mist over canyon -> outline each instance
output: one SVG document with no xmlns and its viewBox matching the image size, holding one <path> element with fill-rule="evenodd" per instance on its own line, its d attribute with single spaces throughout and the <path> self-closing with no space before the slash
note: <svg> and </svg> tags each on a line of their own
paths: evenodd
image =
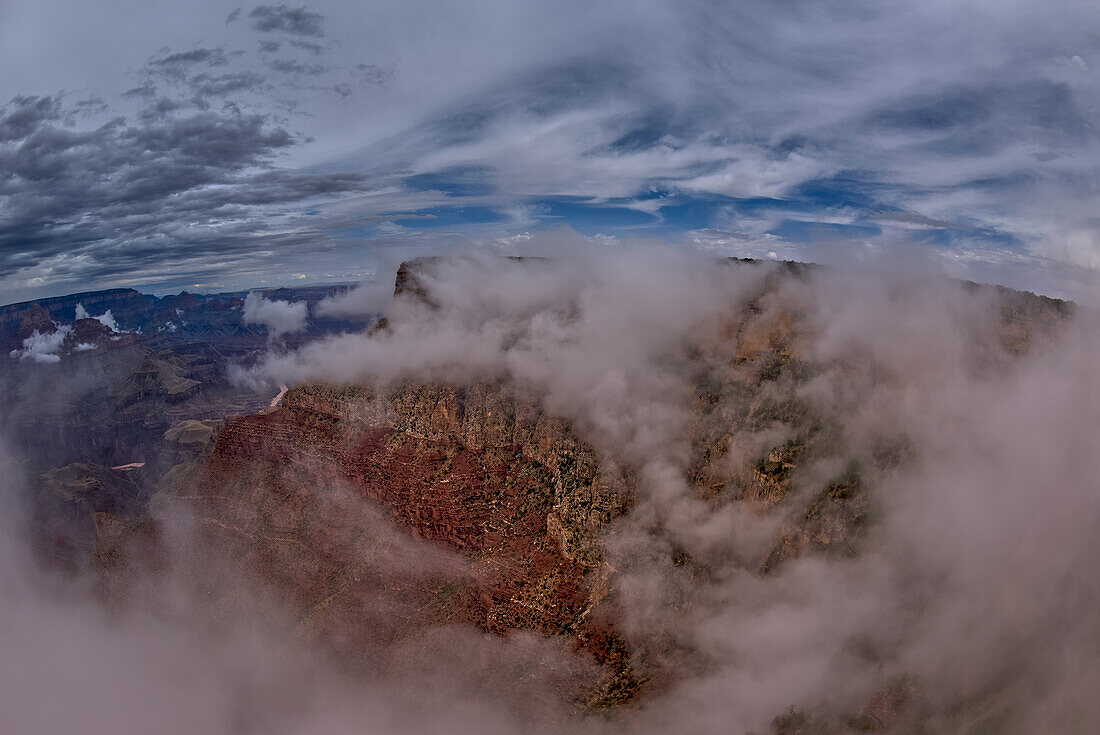
<svg viewBox="0 0 1100 735">
<path fill-rule="evenodd" d="M 0 730 L 25 733 L 81 729 L 120 732 L 512 732 L 976 733 L 1091 732 L 1100 726 L 1096 560 L 1100 516 L 1093 448 L 1100 407 L 1095 381 L 1100 339 L 1091 310 L 1033 294 L 953 280 L 894 261 L 828 267 L 722 258 L 653 242 L 594 248 L 563 238 L 537 241 L 512 257 L 475 249 L 403 263 L 392 278 L 350 289 L 156 299 L 132 294 L 80 295 L 79 301 L 23 304 L 4 332 L 4 515 L 0 617 L 6 652 L 0 668 Z M 205 331 L 177 338 L 184 321 Z"/>
<path fill-rule="evenodd" d="M 1100 350 L 1100 4 L 1092 0 L 787 0 L 765 3 L 736 0 L 309 0 L 309 4 L 226 4 L 209 0 L 3 0 L 0 24 L 0 735 L 69 733 L 287 735 L 360 733 L 886 735 L 1100 733 L 1100 485 L 1095 476 Z"/>
</svg>

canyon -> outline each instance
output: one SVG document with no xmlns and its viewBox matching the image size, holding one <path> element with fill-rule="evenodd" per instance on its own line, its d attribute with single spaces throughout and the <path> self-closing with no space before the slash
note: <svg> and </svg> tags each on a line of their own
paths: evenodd
<svg viewBox="0 0 1100 735">
<path fill-rule="evenodd" d="M 128 606 L 142 582 L 183 566 L 209 609 L 236 610 L 241 575 L 286 610 L 294 635 L 361 675 L 389 666 L 414 642 L 459 626 L 496 638 L 528 633 L 553 643 L 565 665 L 534 657 L 527 665 L 553 667 L 553 696 L 573 718 L 625 717 L 669 696 L 710 666 L 713 653 L 670 631 L 670 621 L 695 616 L 728 567 L 768 584 L 798 559 L 858 560 L 884 510 L 874 488 L 913 461 L 917 451 L 903 424 L 881 425 L 857 442 L 840 405 L 857 412 L 866 396 L 843 394 L 842 386 L 902 384 L 889 365 L 855 352 L 822 351 L 813 306 L 797 298 L 821 276 L 817 267 L 732 260 L 715 266 L 737 272 L 741 291 L 721 313 L 677 342 L 674 360 L 682 392 L 662 397 L 683 410 L 667 429 L 683 449 L 659 467 L 600 429 L 599 420 L 557 403 L 533 382 L 502 371 L 450 378 L 298 381 L 272 402 L 270 385 L 230 379 L 230 359 L 261 375 L 267 341 L 260 330 L 232 325 L 221 304 L 188 295 L 161 299 L 158 313 L 196 299 L 217 313 L 186 338 L 101 332 L 77 321 L 80 345 L 98 338 L 101 349 L 64 353 L 63 361 L 99 358 L 96 387 L 44 412 L 27 408 L 43 387 L 37 365 L 13 364 L 22 377 L 4 382 L 10 413 L 33 456 L 34 524 L 38 552 L 57 567 L 94 577 L 104 605 Z M 966 326 L 965 367 L 976 375 L 999 374 L 1054 339 L 1074 316 L 1073 304 L 1005 289 L 955 282 L 940 286 L 983 317 Z M 770 721 L 774 733 L 916 732 L 931 715 L 922 683 L 910 676 L 884 675 L 859 704 L 825 716 L 803 713 L 797 700 Z M 447 294 L 437 297 L 439 260 L 404 263 L 396 276 L 394 308 L 379 321 L 345 322 L 278 347 L 287 354 L 345 332 L 383 343 L 401 330 L 403 318 L 447 309 Z M 745 519 L 755 529 L 739 547 L 692 548 L 672 531 L 676 506 L 655 505 L 652 474 L 672 468 L 693 510 Z M 641 522 L 663 577 L 661 614 L 638 617 L 631 557 L 622 550 Z M 0 310 L 14 348 L 73 304 L 55 301 Z M 74 296 L 87 308 L 110 308 L 120 324 L 155 309 L 134 291 Z M 1003 721 L 993 693 L 971 698 L 954 712 L 981 733 Z M 234 573 L 194 575 L 225 560 Z M 172 518 L 187 518 L 184 553 Z M 516 260 L 506 267 L 539 270 L 543 262 Z"/>
</svg>

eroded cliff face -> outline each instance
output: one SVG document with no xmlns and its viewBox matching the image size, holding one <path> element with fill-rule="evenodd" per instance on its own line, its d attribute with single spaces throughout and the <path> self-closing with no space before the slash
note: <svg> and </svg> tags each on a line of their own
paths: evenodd
<svg viewBox="0 0 1100 735">
<path fill-rule="evenodd" d="M 668 689 L 681 671 L 705 668 L 708 654 L 667 636 L 662 630 L 621 632 L 622 600 L 616 591 L 619 572 L 606 548 L 615 541 L 616 519 L 629 513 L 639 491 L 636 466 L 546 407 L 541 397 L 501 377 L 460 384 L 339 385 L 305 384 L 289 389 L 278 406 L 221 423 L 187 423 L 168 431 L 177 463 L 160 479 L 160 498 L 183 502 L 192 510 L 202 549 L 215 556 L 242 560 L 258 580 L 293 609 L 299 634 L 337 650 L 355 665 L 370 667 L 410 640 L 422 640 L 444 626 L 462 623 L 499 636 L 524 630 L 567 643 L 580 663 L 560 680 L 562 696 L 585 709 L 624 703 Z M 737 310 L 697 335 L 691 346 L 690 419 L 681 438 L 690 449 L 683 468 L 692 493 L 716 510 L 736 503 L 771 529 L 746 559 L 736 561 L 766 579 L 793 558 L 808 555 L 855 557 L 876 515 L 873 488 L 881 477 L 907 462 L 911 451 L 902 427 L 891 424 L 853 444 L 836 409 L 859 406 L 859 397 L 831 395 L 848 377 L 873 372 L 875 381 L 894 381 L 888 366 L 868 363 L 861 354 L 823 355 L 815 346 L 814 315 L 796 299 L 779 298 L 785 285 L 806 277 L 806 270 L 794 266 L 770 272 Z M 972 370 L 994 370 L 1028 351 L 1038 336 L 1057 330 L 1069 310 L 1062 303 L 1005 291 L 987 323 L 975 326 Z M 133 544 L 158 540 L 148 529 L 99 516 L 101 562 L 115 570 Z M 669 563 L 685 572 L 679 605 L 688 616 L 695 595 L 714 573 L 709 561 L 673 547 Z M 859 717 L 873 730 L 887 729 L 902 703 L 886 681 Z M 399 273 L 397 294 L 430 302 L 425 286 L 407 264 Z M 802 732 L 812 725 L 795 713 L 774 723 L 778 732 Z M 235 593 L 212 582 L 206 591 L 216 600 Z"/>
<path fill-rule="evenodd" d="M 302 630 L 369 651 L 444 624 L 465 623 L 500 635 L 516 629 L 569 637 L 606 668 L 603 680 L 583 698 L 621 697 L 638 686 L 610 617 L 601 608 L 609 592 L 599 533 L 630 506 L 630 482 L 621 469 L 603 460 L 562 421 L 543 412 L 534 400 L 500 384 L 485 383 L 466 388 L 449 385 L 407 386 L 384 392 L 365 387 L 300 386 L 285 393 L 279 408 L 228 421 L 204 463 L 171 478 L 169 493 L 190 503 L 210 544 L 247 561 L 260 578 L 284 591 L 300 606 Z"/>
</svg>

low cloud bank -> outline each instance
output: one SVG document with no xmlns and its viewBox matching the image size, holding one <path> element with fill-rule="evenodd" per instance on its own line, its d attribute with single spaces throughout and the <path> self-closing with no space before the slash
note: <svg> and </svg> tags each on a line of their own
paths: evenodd
<svg viewBox="0 0 1100 735">
<path fill-rule="evenodd" d="M 384 312 L 392 299 L 393 285 L 389 280 L 362 283 L 348 292 L 327 298 L 317 304 L 316 313 L 321 316 L 354 316 L 378 314 Z"/>
<path fill-rule="evenodd" d="M 444 628 L 386 649 L 348 652 L 340 658 L 312 645 L 290 611 L 239 565 L 241 561 L 210 554 L 185 504 L 159 497 L 154 513 L 164 532 L 163 565 L 146 558 L 122 580 L 79 573 L 61 577 L 42 567 L 27 536 L 33 514 L 19 470 L 23 461 L 0 440 L 0 498 L 8 511 L 0 520 L 0 581 L 7 592 L 0 601 L 0 625 L 5 631 L 5 656 L 0 663 L 0 730 L 28 735 L 46 735 L 73 730 L 139 735 L 153 731 L 174 735 L 252 733 L 294 735 L 360 732 L 547 732 L 569 715 L 550 694 L 558 668 L 572 665 L 566 644 L 523 633 L 504 639 L 463 627 Z M 334 532 L 356 530 L 379 555 L 372 563 L 389 570 L 404 569 L 413 575 L 465 566 L 465 559 L 403 534 L 354 496 L 336 492 L 321 511 L 331 516 Z M 378 609 L 361 611 L 367 617 L 392 613 L 380 596 Z M 362 656 L 372 664 L 368 670 L 348 664 Z"/>
<path fill-rule="evenodd" d="M 43 672 L 57 669 L 77 675 L 109 660 L 108 675 L 82 677 L 45 711 L 0 707 L 15 724 L 67 725 L 79 711 L 112 720 L 112 712 L 175 716 L 159 730 L 171 732 L 424 732 L 445 727 L 469 732 L 775 732 L 775 718 L 789 712 L 820 732 L 841 733 L 876 727 L 881 701 L 903 700 L 907 715 L 931 732 L 1090 733 L 1100 728 L 1097 606 L 1100 503 L 1092 444 L 1100 409 L 1093 373 L 1100 360 L 1100 328 L 1062 306 L 932 277 L 735 263 L 653 245 L 597 250 L 556 247 L 549 258 L 508 259 L 474 254 L 420 263 L 386 313 L 388 327 L 369 334 L 343 335 L 275 355 L 244 377 L 256 380 L 363 382 L 390 385 L 414 381 L 504 380 L 537 397 L 546 412 L 569 419 L 598 452 L 629 469 L 637 483 L 634 508 L 607 529 L 605 543 L 624 634 L 673 674 L 633 706 L 600 717 L 564 711 L 554 703 L 552 675 L 579 661 L 552 639 L 517 633 L 501 639 L 459 626 L 441 629 L 355 674 L 295 645 L 278 613 L 248 618 L 252 634 L 231 627 L 214 638 L 177 608 L 166 624 L 102 617 L 93 606 L 15 595 L 0 611 L 17 625 L 26 657 L 44 662 L 29 678 L 4 670 L 6 706 L 43 700 L 59 686 Z M 769 451 L 803 441 L 807 448 L 776 503 L 738 495 L 738 480 L 765 466 Z M 825 543 L 838 527 L 804 525 L 844 504 L 834 479 L 856 471 L 863 491 L 858 544 L 843 553 Z M 807 546 L 766 571 L 761 567 L 778 540 L 809 527 Z M 395 540 L 372 563 L 406 564 L 422 552 Z M 701 482 L 700 445 L 712 435 L 715 458 Z M 165 526 L 187 539 L 186 513 Z"/>
<path fill-rule="evenodd" d="M 996 291 L 923 275 L 818 268 L 792 277 L 782 265 L 736 265 L 655 246 L 592 252 L 555 252 L 552 260 L 511 260 L 473 255 L 424 263 L 390 310 L 388 332 L 337 337 L 269 360 L 257 375 L 295 381 L 470 381 L 501 377 L 540 397 L 547 411 L 570 419 L 597 448 L 636 472 L 639 498 L 607 539 L 628 630 L 637 637 L 659 631 L 685 649 L 703 653 L 702 673 L 681 672 L 677 685 L 625 718 L 637 732 L 684 725 L 696 732 L 766 730 L 775 716 L 795 707 L 824 722 L 844 722 L 892 682 L 918 680 L 921 717 L 952 731 L 970 720 L 1007 732 L 1031 732 L 1043 722 L 1078 733 L 1100 724 L 1100 711 L 1086 693 L 1100 685 L 1100 664 L 1075 652 L 1100 645 L 1100 628 L 1082 610 L 1100 601 L 1090 561 L 1100 550 L 1094 528 L 1100 514 L 1088 437 L 1100 414 L 1100 401 L 1088 375 L 1100 357 L 1100 334 L 1084 319 L 1064 320 L 1064 309 L 1048 301 L 1046 317 Z M 770 509 L 706 500 L 689 479 L 698 383 L 737 384 L 739 359 L 753 335 L 738 330 L 751 319 L 792 331 L 792 358 L 810 369 L 811 378 L 761 388 L 832 427 L 823 456 L 808 459 L 791 492 L 805 495 L 846 466 L 861 466 L 869 497 L 869 526 L 858 556 L 841 558 L 807 554 L 762 577 L 759 564 L 789 519 L 789 504 Z M 800 427 L 779 417 L 767 430 L 730 424 L 726 447 L 749 446 L 738 471 L 750 471 L 766 431 L 783 440 L 795 436 Z M 692 579 L 671 561 L 677 549 L 686 550 L 702 572 Z M 687 587 L 695 602 L 686 609 L 676 603 Z"/>
<path fill-rule="evenodd" d="M 306 324 L 308 305 L 304 302 L 291 302 L 280 300 L 270 300 L 257 292 L 250 292 L 244 301 L 243 320 L 245 324 L 253 323 L 260 324 L 266 327 L 270 336 L 274 338 L 303 330 Z"/>
<path fill-rule="evenodd" d="M 82 303 L 78 303 L 75 310 L 75 320 L 88 319 L 95 319 L 107 327 L 113 332 L 118 333 L 125 331 L 120 329 L 110 309 L 107 309 L 102 315 L 96 316 L 90 315 L 85 308 Z"/>
<path fill-rule="evenodd" d="M 42 333 L 36 330 L 22 341 L 22 349 L 15 349 L 10 352 L 10 356 L 23 360 L 42 363 L 55 363 L 60 361 L 61 357 L 58 353 L 68 335 L 73 329 L 68 325 L 55 325 L 56 329 L 51 332 Z"/>
</svg>

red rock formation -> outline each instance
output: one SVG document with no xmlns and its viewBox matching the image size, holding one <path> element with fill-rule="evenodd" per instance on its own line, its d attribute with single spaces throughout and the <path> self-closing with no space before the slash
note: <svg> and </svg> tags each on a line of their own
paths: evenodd
<svg viewBox="0 0 1100 735">
<path fill-rule="evenodd" d="M 605 686 L 631 693 L 629 664 L 609 627 L 595 625 L 589 615 L 607 593 L 596 533 L 630 502 L 622 475 L 602 470 L 593 451 L 574 437 L 563 422 L 544 416 L 533 403 L 499 387 L 482 385 L 467 390 L 449 386 L 407 387 L 385 396 L 360 388 L 299 387 L 286 393 L 280 408 L 228 421 L 205 464 L 185 478 L 173 478 L 174 493 L 192 503 L 210 545 L 247 560 L 257 574 L 299 605 L 304 626 L 322 636 L 369 650 L 441 624 L 461 622 L 500 634 L 519 629 L 550 635 L 568 635 L 608 666 Z"/>
</svg>

